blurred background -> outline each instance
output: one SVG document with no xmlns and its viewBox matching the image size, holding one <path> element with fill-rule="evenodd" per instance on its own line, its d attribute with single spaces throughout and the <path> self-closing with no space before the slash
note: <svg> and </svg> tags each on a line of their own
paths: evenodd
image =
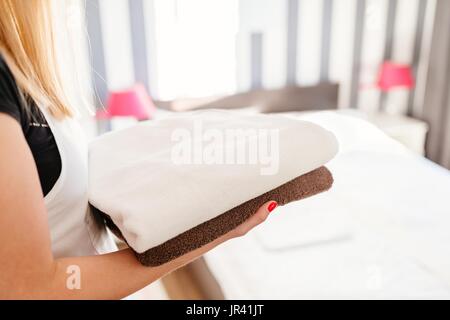
<svg viewBox="0 0 450 320">
<path fill-rule="evenodd" d="M 66 20 L 76 45 L 71 50 L 75 56 L 82 89 L 76 94 L 97 107 L 107 106 L 109 93 L 131 88 L 136 83 L 143 84 L 153 100 L 161 108 L 179 110 L 192 109 L 210 103 L 213 98 L 260 89 L 280 89 L 289 86 L 309 87 L 324 84 L 337 85 L 300 91 L 303 102 L 264 106 L 272 111 L 307 109 L 314 105 L 315 109 L 342 108 L 357 109 L 369 114 L 374 122 L 398 135 L 403 135 L 399 127 L 405 125 L 412 129 L 416 138 L 402 137 L 415 149 L 420 152 L 426 147 L 428 157 L 445 166 L 450 167 L 450 147 L 443 146 L 450 137 L 447 111 L 448 55 L 448 10 L 446 1 L 423 0 L 87 0 L 69 0 Z M 226 102 L 225 107 L 256 106 L 262 98 L 245 96 L 241 99 Z M 383 117 L 379 112 L 409 117 Z M 280 100 L 293 100 L 282 92 Z M 428 133 L 429 144 L 425 146 L 425 133 Z"/>
<path fill-rule="evenodd" d="M 128 1 L 114 0 L 110 1 L 88 1 L 88 19 L 93 57 L 102 56 L 93 67 L 98 71 L 102 71 L 106 83 L 97 85 L 102 97 L 103 91 L 131 86 L 136 80 L 145 83 L 154 99 L 162 100 L 230 94 L 256 88 L 280 88 L 286 85 L 308 86 L 324 82 L 340 83 L 339 107 L 359 107 L 370 110 L 379 109 L 379 91 L 375 86 L 380 64 L 388 60 L 411 65 L 415 69 L 426 68 L 429 53 L 434 1 L 404 0 L 395 1 L 379 0 L 366 1 L 346 0 L 289 0 L 176 0 Z M 408 90 L 400 90 L 394 94 L 389 94 L 387 105 L 394 112 L 404 113 L 411 109 Z M 420 78 L 419 85 L 423 86 L 425 79 Z"/>
<path fill-rule="evenodd" d="M 126 125 L 124 119 L 153 119 L 165 112 L 215 107 L 257 109 L 262 112 L 302 111 L 336 109 L 369 121 L 417 155 L 423 155 L 444 167 L 450 168 L 450 1 L 443 0 L 69 0 L 65 9 L 71 44 L 64 46 L 74 58 L 78 84 L 73 97 L 89 107 L 84 123 L 92 136 Z M 199 289 L 187 271 L 182 270 L 154 286 L 143 296 L 167 298 L 203 297 L 206 289 L 209 297 L 222 297 L 215 286 Z M 377 265 L 369 265 L 367 271 L 371 276 L 379 272 Z M 201 277 L 208 278 L 205 265 L 199 265 L 194 273 L 203 270 Z M 130 110 L 131 101 L 136 101 Z"/>
</svg>

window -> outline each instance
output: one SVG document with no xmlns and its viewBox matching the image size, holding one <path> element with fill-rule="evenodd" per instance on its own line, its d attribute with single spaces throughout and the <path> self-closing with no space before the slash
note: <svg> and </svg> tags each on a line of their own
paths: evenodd
<svg viewBox="0 0 450 320">
<path fill-rule="evenodd" d="M 238 0 L 154 0 L 156 53 L 158 82 L 158 98 L 163 99 L 170 99 L 182 97 L 193 97 L 208 96 L 236 92 L 236 36 L 238 31 L 239 9 Z"/>
</svg>

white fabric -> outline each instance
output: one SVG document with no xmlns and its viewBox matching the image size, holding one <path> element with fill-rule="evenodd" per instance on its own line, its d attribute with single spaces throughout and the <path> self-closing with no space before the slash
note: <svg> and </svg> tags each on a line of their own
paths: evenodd
<svg viewBox="0 0 450 320">
<path fill-rule="evenodd" d="M 130 246 L 138 252 L 143 252 L 168 240 L 248 200 L 256 197 L 296 177 L 315 169 L 329 161 L 337 152 L 336 138 L 329 132 L 314 124 L 282 116 L 250 115 L 229 111 L 202 111 L 169 116 L 162 120 L 145 122 L 134 127 L 104 135 L 92 142 L 90 146 L 89 161 L 90 170 L 89 181 L 89 199 L 94 206 L 110 215 L 115 224 L 119 227 Z M 276 174 L 261 175 L 263 164 L 176 164 L 172 154 L 175 144 L 171 136 L 176 130 L 185 129 L 192 133 L 193 145 L 202 145 L 204 137 L 195 130 L 200 121 L 202 128 L 201 133 L 210 133 L 214 130 L 238 129 L 278 130 L 279 135 L 278 170 Z M 227 154 L 234 147 L 225 140 L 217 139 L 213 141 Z M 238 142 L 248 147 L 249 139 L 255 139 L 255 135 L 248 138 L 239 138 Z"/>
<path fill-rule="evenodd" d="M 227 299 L 290 299 L 313 298 L 355 299 L 368 298 L 450 298 L 450 172 L 411 152 L 366 121 L 330 112 L 321 112 L 299 117 L 318 124 L 333 132 L 339 141 L 340 150 L 337 156 L 327 165 L 333 173 L 335 180 L 333 188 L 327 193 L 279 208 L 265 223 L 244 237 L 225 243 L 205 255 L 210 270 L 219 283 Z M 323 221 L 333 216 L 333 221 L 340 219 L 333 229 L 328 221 Z M 305 232 L 305 227 L 317 230 L 317 234 Z M 308 234 L 295 236 L 294 231 Z M 313 220 L 314 211 L 318 218 Z M 336 237 L 343 234 L 347 237 Z"/>
<path fill-rule="evenodd" d="M 61 174 L 53 187 L 44 199 L 47 210 L 49 227 L 51 235 L 52 252 L 55 258 L 75 256 L 86 256 L 110 252 L 117 249 L 111 237 L 107 232 L 105 227 L 95 222 L 89 209 L 88 202 L 88 190 L 87 141 L 78 123 L 73 119 L 58 121 L 51 116 L 43 107 L 44 114 L 56 141 L 62 164 Z"/>
</svg>

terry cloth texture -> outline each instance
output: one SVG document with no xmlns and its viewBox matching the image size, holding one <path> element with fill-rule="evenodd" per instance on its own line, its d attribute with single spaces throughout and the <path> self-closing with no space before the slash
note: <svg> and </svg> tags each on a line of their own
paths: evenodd
<svg viewBox="0 0 450 320">
<path fill-rule="evenodd" d="M 271 200 L 277 201 L 280 206 L 290 202 L 306 198 L 327 190 L 332 186 L 333 178 L 331 174 L 327 168 L 323 166 L 310 172 L 300 176 L 276 188 L 246 202 L 218 216 L 182 233 L 175 237 L 165 242 L 142 253 L 134 251 L 137 258 L 142 265 L 149 266 L 158 266 L 203 246 L 232 230 L 252 216 L 259 207 L 265 203 Z M 113 233 L 120 238 L 126 241 L 117 227 L 109 216 L 100 212 L 104 216 L 106 223 Z"/>
</svg>

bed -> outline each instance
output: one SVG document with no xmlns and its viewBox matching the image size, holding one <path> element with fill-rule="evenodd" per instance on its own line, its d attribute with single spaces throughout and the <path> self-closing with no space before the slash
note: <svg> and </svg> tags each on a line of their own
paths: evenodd
<svg viewBox="0 0 450 320">
<path fill-rule="evenodd" d="M 357 299 L 367 298 L 382 299 L 406 298 L 404 299 L 450 299 L 450 172 L 443 168 L 411 152 L 367 122 L 338 111 L 326 111 L 310 113 L 290 113 L 286 115 L 313 121 L 334 132 L 340 143 L 339 155 L 327 165 L 334 174 L 335 184 L 331 191 L 306 200 L 295 202 L 277 209 L 265 224 L 261 225 L 244 237 L 227 242 L 209 253 L 188 267 L 208 298 L 247 299 Z"/>
</svg>

